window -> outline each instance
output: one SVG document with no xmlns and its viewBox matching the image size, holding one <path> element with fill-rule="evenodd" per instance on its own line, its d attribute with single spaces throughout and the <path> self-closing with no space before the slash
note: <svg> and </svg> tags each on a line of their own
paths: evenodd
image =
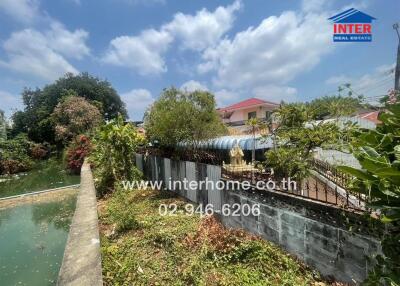
<svg viewBox="0 0 400 286">
<path fill-rule="evenodd" d="M 256 111 L 252 112 L 249 112 L 248 115 L 248 119 L 255 118 L 256 118 Z"/>
<path fill-rule="evenodd" d="M 266 120 L 269 120 L 271 118 L 272 112 L 270 111 L 266 111 L 266 117 L 265 115 Z"/>
</svg>

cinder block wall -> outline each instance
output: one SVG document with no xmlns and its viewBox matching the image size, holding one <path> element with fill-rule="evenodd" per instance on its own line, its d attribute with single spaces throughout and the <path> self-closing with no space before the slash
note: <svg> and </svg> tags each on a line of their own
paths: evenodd
<svg viewBox="0 0 400 286">
<path fill-rule="evenodd" d="M 380 241 L 376 238 L 368 234 L 368 227 L 362 228 L 360 222 L 357 227 L 358 233 L 350 232 L 343 220 L 349 219 L 354 222 L 359 222 L 365 220 L 361 215 L 348 213 L 345 217 L 344 211 L 322 204 L 274 192 L 262 192 L 264 193 L 211 189 L 204 188 L 195 190 L 180 189 L 175 191 L 181 196 L 195 203 L 202 204 L 212 204 L 215 210 L 220 210 L 224 204 L 232 205 L 237 204 L 260 205 L 260 216 L 225 216 L 219 215 L 220 220 L 225 226 L 235 228 L 242 228 L 253 234 L 259 235 L 266 239 L 279 245 L 308 264 L 327 276 L 332 276 L 340 281 L 357 284 L 364 280 L 373 263 L 368 259 L 382 253 Z M 182 161 L 174 161 L 169 159 L 152 156 L 145 157 L 137 153 L 136 158 L 136 165 L 145 174 L 147 179 L 156 180 L 163 180 L 168 188 L 167 182 L 171 180 L 175 181 L 184 179 L 200 181 L 207 179 L 216 182 L 221 179 L 221 167 Z"/>
</svg>

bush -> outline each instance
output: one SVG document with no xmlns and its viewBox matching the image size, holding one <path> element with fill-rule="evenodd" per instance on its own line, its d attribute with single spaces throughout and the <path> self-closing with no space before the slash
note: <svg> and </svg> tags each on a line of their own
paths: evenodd
<svg viewBox="0 0 400 286">
<path fill-rule="evenodd" d="M 396 98 L 392 98 L 386 106 L 386 110 L 380 114 L 378 118 L 381 122 L 377 126 L 375 130 L 357 130 L 353 139 L 352 146 L 352 153 L 359 162 L 362 169 L 358 169 L 347 166 L 339 166 L 339 169 L 355 177 L 350 186 L 350 190 L 363 194 L 367 199 L 367 207 L 379 211 L 381 221 L 390 225 L 385 228 L 385 234 L 382 240 L 382 249 L 384 256 L 377 256 L 377 266 L 370 271 L 368 279 L 365 283 L 367 285 L 400 285 L 400 210 L 400 102 L 396 104 Z M 390 94 L 391 98 L 395 95 Z"/>
<path fill-rule="evenodd" d="M 30 151 L 30 155 L 33 159 L 42 160 L 48 158 L 48 157 L 50 154 L 50 146 L 49 146 L 46 144 L 35 144 L 31 147 Z"/>
<path fill-rule="evenodd" d="M 88 137 L 84 135 L 80 135 L 75 138 L 75 139 L 70 145 L 67 150 L 66 154 L 67 168 L 74 174 L 79 174 L 85 158 L 89 153 L 91 149 L 91 145 L 90 141 Z"/>
<path fill-rule="evenodd" d="M 99 195 L 101 196 L 108 192 L 113 191 L 116 182 L 127 181 L 133 181 L 139 179 L 141 175 L 140 171 L 135 167 L 134 157 L 138 147 L 145 142 L 143 137 L 138 133 L 132 124 L 124 122 L 123 118 L 120 115 L 118 118 L 100 127 L 95 135 L 93 152 L 90 157 L 91 162 L 93 163 L 96 188 Z"/>
<path fill-rule="evenodd" d="M 33 163 L 29 155 L 33 143 L 27 139 L 26 135 L 18 135 L 15 139 L 9 140 L 0 140 L 0 174 L 12 174 L 27 171 L 31 168 Z"/>
</svg>

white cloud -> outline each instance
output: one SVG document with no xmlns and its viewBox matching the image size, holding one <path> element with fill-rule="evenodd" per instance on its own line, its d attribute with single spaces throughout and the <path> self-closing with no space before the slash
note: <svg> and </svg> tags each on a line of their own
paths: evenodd
<svg viewBox="0 0 400 286">
<path fill-rule="evenodd" d="M 154 99 L 151 94 L 147 89 L 134 89 L 130 91 L 122 94 L 121 95 L 122 100 L 126 103 L 127 111 L 128 109 L 129 117 L 133 120 L 142 120 L 143 116 L 143 115 L 146 110 L 154 101 Z"/>
<path fill-rule="evenodd" d="M 331 85 L 338 85 L 336 86 L 346 83 L 348 83 L 349 77 L 344 75 L 340 75 L 336 76 L 333 76 L 329 78 L 325 81 L 326 84 Z"/>
<path fill-rule="evenodd" d="M 0 65 L 12 70 L 48 80 L 53 80 L 63 75 L 68 72 L 77 73 L 77 69 L 70 64 L 65 57 L 76 58 L 80 59 L 89 53 L 89 48 L 86 46 L 85 41 L 88 35 L 84 30 L 77 30 L 74 32 L 67 31 L 61 24 L 53 23 L 51 29 L 43 33 L 33 29 L 27 29 L 12 33 L 9 39 L 5 41 L 3 47 L 6 52 L 8 57 L 8 61 L 0 61 Z"/>
<path fill-rule="evenodd" d="M 12 17 L 16 20 L 23 23 L 30 23 L 37 19 L 39 12 L 39 4 L 37 0 L 0 0 L 0 10 Z"/>
<path fill-rule="evenodd" d="M 381 65 L 374 69 L 371 73 L 367 73 L 361 76 L 357 77 L 347 75 L 343 74 L 330 77 L 324 82 L 334 88 L 347 83 L 351 84 L 351 88 L 358 94 L 362 94 L 365 96 L 370 98 L 373 97 L 377 99 L 381 96 L 387 94 L 389 89 L 393 88 L 394 82 L 394 73 L 395 64 L 389 65 Z"/>
<path fill-rule="evenodd" d="M 308 12 L 319 12 L 326 9 L 327 5 L 328 5 L 331 3 L 327 0 L 303 0 L 301 6 L 303 11 Z"/>
<path fill-rule="evenodd" d="M 103 59 L 104 62 L 120 66 L 124 66 L 138 71 L 138 73 L 142 75 L 162 73 L 168 71 L 162 56 L 167 50 L 169 45 L 172 41 L 172 38 L 170 34 L 164 31 L 159 31 L 152 29 L 143 31 L 139 36 L 123 36 L 113 39 L 110 44 L 110 47 Z"/>
<path fill-rule="evenodd" d="M 6 91 L 0 90 L 0 95 L 1 105 L 0 109 L 4 111 L 7 117 L 11 117 L 10 116 L 12 113 L 13 109 L 19 108 L 22 106 L 22 102 L 19 96 L 14 95 Z"/>
<path fill-rule="evenodd" d="M 253 95 L 258 98 L 273 102 L 278 103 L 282 101 L 289 102 L 293 102 L 297 100 L 297 89 L 292 87 L 287 86 L 267 85 L 265 86 L 258 86 L 253 89 Z"/>
<path fill-rule="evenodd" d="M 220 39 L 232 26 L 234 19 L 234 12 L 240 8 L 240 1 L 235 1 L 232 5 L 225 7 L 220 6 L 213 12 L 203 9 L 197 12 L 194 16 L 181 13 L 176 13 L 172 21 L 163 25 L 158 29 L 150 29 L 142 31 L 139 35 L 133 36 L 123 36 L 117 37 L 111 40 L 109 48 L 102 60 L 107 63 L 119 66 L 130 68 L 142 75 L 159 74 L 167 71 L 164 55 L 174 41 L 180 40 L 182 48 L 200 51 L 211 45 L 215 45 Z"/>
<path fill-rule="evenodd" d="M 234 20 L 234 12 L 240 9 L 241 5 L 240 1 L 235 1 L 233 4 L 226 7 L 220 6 L 213 12 L 211 12 L 204 8 L 196 13 L 194 16 L 181 13 L 175 14 L 173 20 L 169 23 L 163 26 L 164 29 L 182 41 L 183 48 L 197 51 L 201 51 L 210 46 L 215 45 L 226 32 L 232 27 Z"/>
<path fill-rule="evenodd" d="M 68 57 L 79 59 L 83 58 L 85 56 L 89 55 L 90 50 L 86 44 L 86 41 L 89 35 L 87 31 L 80 29 L 76 30 L 72 32 L 66 29 L 60 22 L 54 22 L 51 24 L 51 28 L 46 34 L 50 47 L 64 55 Z"/>
<path fill-rule="evenodd" d="M 197 81 L 191 80 L 190 80 L 182 84 L 183 85 L 179 88 L 187 92 L 192 92 L 197 90 L 204 91 L 208 91 L 208 90 L 207 86 Z"/>
<path fill-rule="evenodd" d="M 284 85 L 298 75 L 312 69 L 319 62 L 321 57 L 332 50 L 331 39 L 331 26 L 324 13 L 308 13 L 287 11 L 278 16 L 272 16 L 265 19 L 256 27 L 251 27 L 235 35 L 233 39 L 226 38 L 220 42 L 218 46 L 209 48 L 203 53 L 203 61 L 198 67 L 199 72 L 217 71 L 213 83 L 222 88 L 251 88 L 268 85 Z"/>
<path fill-rule="evenodd" d="M 240 100 L 240 97 L 238 93 L 234 91 L 225 89 L 222 89 L 215 92 L 214 93 L 216 101 L 218 107 L 223 107 L 233 103 Z"/>
</svg>

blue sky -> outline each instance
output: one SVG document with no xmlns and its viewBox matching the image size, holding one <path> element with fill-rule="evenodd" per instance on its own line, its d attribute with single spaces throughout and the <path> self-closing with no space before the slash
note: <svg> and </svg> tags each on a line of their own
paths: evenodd
<svg viewBox="0 0 400 286">
<path fill-rule="evenodd" d="M 146 107 L 154 101 L 165 87 L 174 86 L 188 90 L 206 89 L 214 93 L 219 107 L 251 97 L 257 97 L 272 101 L 304 101 L 335 92 L 338 85 L 350 82 L 358 93 L 362 93 L 372 101 L 393 86 L 393 70 L 397 46 L 397 38 L 392 27 L 393 23 L 400 21 L 400 2 L 396 0 L 368 0 L 342 1 L 312 0 L 296 1 L 260 0 L 244 1 L 112 0 L 0 0 L 0 106 L 9 116 L 14 109 L 22 108 L 20 93 L 24 87 L 40 87 L 55 80 L 66 72 L 76 73 L 85 71 L 110 81 L 126 103 L 131 119 L 140 120 Z M 373 43 L 332 43 L 332 24 L 326 19 L 348 8 L 356 8 L 378 19 L 373 24 Z"/>
</svg>

